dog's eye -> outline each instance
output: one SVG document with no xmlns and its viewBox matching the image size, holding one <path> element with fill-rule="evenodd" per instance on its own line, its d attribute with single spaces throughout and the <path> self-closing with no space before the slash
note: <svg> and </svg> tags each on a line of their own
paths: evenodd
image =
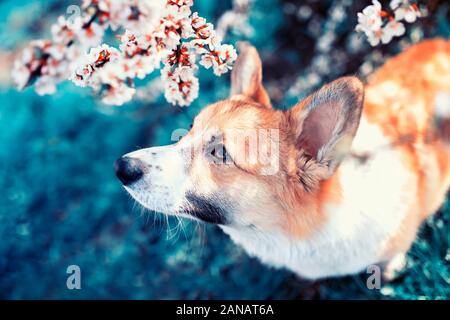
<svg viewBox="0 0 450 320">
<path fill-rule="evenodd" d="M 231 160 L 229 155 L 226 150 L 225 146 L 221 143 L 213 146 L 211 151 L 210 154 L 214 163 L 219 164 L 224 164 Z"/>
</svg>

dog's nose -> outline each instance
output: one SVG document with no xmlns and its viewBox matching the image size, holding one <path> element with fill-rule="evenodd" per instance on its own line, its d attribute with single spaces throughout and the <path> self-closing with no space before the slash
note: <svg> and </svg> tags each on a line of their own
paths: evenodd
<svg viewBox="0 0 450 320">
<path fill-rule="evenodd" d="M 134 158 L 128 157 L 120 157 L 114 164 L 116 175 L 121 182 L 125 185 L 129 185 L 138 180 L 144 175 L 143 169 L 143 163 L 139 160 Z"/>
</svg>

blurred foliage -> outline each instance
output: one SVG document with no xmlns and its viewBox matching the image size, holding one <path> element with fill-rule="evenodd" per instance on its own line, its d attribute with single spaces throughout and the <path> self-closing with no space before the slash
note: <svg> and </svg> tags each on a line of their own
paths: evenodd
<svg viewBox="0 0 450 320">
<path fill-rule="evenodd" d="M 408 267 L 400 278 L 378 290 L 368 290 L 365 285 L 367 274 L 312 283 L 302 280 L 287 271 L 271 269 L 249 257 L 216 227 L 185 221 L 182 226 L 174 219 L 142 211 L 125 193 L 114 176 L 112 163 L 119 156 L 140 147 L 170 143 L 172 130 L 179 128 L 188 128 L 196 114 L 206 105 L 227 96 L 229 88 L 229 75 L 217 78 L 204 71 L 200 76 L 200 97 L 191 107 L 181 109 L 168 105 L 162 97 L 150 103 L 137 101 L 118 108 L 104 107 L 86 90 L 79 89 L 68 83 L 61 85 L 55 96 L 39 97 L 29 88 L 20 94 L 5 80 L 0 85 L 0 182 L 2 190 L 0 218 L 0 298 L 127 299 L 219 298 L 224 299 L 348 299 L 450 299 L 449 203 L 424 225 L 409 256 Z M 355 73 L 363 77 L 402 48 L 425 37 L 449 36 L 449 6 L 437 1 L 428 18 L 407 27 L 408 35 L 385 46 L 373 49 L 363 39 L 355 38 L 356 15 L 369 1 L 353 2 L 340 13 L 345 17 L 333 22 L 332 8 L 342 6 L 339 1 L 312 1 L 256 0 L 250 12 L 250 23 L 255 31 L 249 40 L 259 48 L 264 62 L 266 83 L 278 107 L 285 107 L 324 82 L 343 74 Z M 72 3 L 68 1 L 20 1 L 5 0 L 0 3 L 0 54 L 18 50 L 29 40 L 48 36 L 51 23 Z M 231 8 L 231 1 L 196 0 L 196 9 L 214 23 L 226 9 Z M 72 264 L 80 265 L 82 272 L 82 290 L 69 291 L 66 287 L 66 267 Z M 327 31 L 335 37 L 329 49 L 318 49 L 318 41 Z M 318 55 L 327 56 L 329 66 L 322 70 L 313 62 Z M 232 34 L 227 40 L 233 43 L 242 37 Z M 2 61 L 1 69 L 10 67 Z M 296 81 L 299 88 L 291 90 Z M 301 91 L 298 95 L 287 93 Z"/>
</svg>

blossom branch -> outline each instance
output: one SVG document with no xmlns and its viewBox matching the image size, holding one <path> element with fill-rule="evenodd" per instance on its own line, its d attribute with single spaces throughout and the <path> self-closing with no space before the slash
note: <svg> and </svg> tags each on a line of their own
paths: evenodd
<svg viewBox="0 0 450 320">
<path fill-rule="evenodd" d="M 193 0 L 148 0 L 144 1 L 128 0 L 84 0 L 82 6 L 83 14 L 70 21 L 61 16 L 52 28 L 52 40 L 33 41 L 24 51 L 20 60 L 16 61 L 12 76 L 20 90 L 34 82 L 38 94 L 53 94 L 58 83 L 70 78 L 77 86 L 90 87 L 101 96 L 103 103 L 119 105 L 131 100 L 136 91 L 134 87 L 134 78 L 143 79 L 156 69 L 161 69 L 161 78 L 164 82 L 165 96 L 170 103 L 186 106 L 198 97 L 197 61 L 207 69 L 212 68 L 215 75 L 219 76 L 231 69 L 233 63 L 236 59 L 236 50 L 230 45 L 222 44 L 212 25 L 196 13 L 192 13 Z M 105 31 L 108 27 L 113 31 L 126 30 L 118 36 L 120 42 L 119 49 L 102 43 Z"/>
<path fill-rule="evenodd" d="M 390 1 L 390 10 L 384 10 L 378 0 L 373 0 L 372 4 L 363 9 L 362 13 L 358 13 L 358 24 L 356 27 L 356 32 L 362 32 L 366 35 L 369 42 L 372 46 L 376 46 L 380 43 L 385 44 L 389 43 L 394 37 L 402 36 L 405 32 L 405 27 L 402 21 L 409 23 L 415 22 L 418 17 L 421 17 L 421 13 L 417 4 L 408 0 L 394 0 Z"/>
</svg>

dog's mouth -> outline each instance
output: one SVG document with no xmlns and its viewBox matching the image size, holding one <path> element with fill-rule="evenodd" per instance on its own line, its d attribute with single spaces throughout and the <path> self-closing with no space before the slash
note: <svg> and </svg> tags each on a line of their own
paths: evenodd
<svg viewBox="0 0 450 320">
<path fill-rule="evenodd" d="M 182 207 L 177 210 L 169 209 L 168 206 L 158 205 L 156 201 L 149 203 L 130 187 L 124 187 L 136 201 L 146 208 L 164 214 L 171 215 L 175 215 L 208 223 L 219 225 L 228 225 L 226 210 L 218 205 L 209 198 L 195 195 L 192 193 L 187 193 Z"/>
<path fill-rule="evenodd" d="M 202 221 L 208 223 L 219 225 L 225 225 L 227 224 L 226 220 L 223 216 L 219 215 L 211 214 L 211 212 L 194 209 L 195 210 L 184 211 L 183 214 Z"/>
<path fill-rule="evenodd" d="M 227 218 L 226 210 L 217 203 L 211 198 L 196 195 L 192 193 L 188 192 L 186 195 L 186 203 L 184 213 L 202 221 L 213 224 L 224 225 L 228 223 Z"/>
</svg>

